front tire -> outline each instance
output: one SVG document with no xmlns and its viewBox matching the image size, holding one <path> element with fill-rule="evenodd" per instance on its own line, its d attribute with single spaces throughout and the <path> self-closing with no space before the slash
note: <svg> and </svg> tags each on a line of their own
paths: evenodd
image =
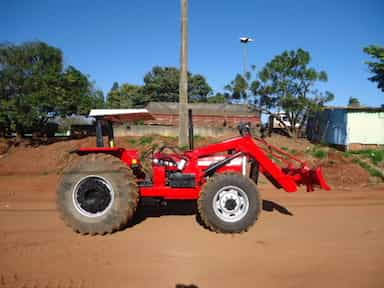
<svg viewBox="0 0 384 288">
<path fill-rule="evenodd" d="M 202 220 L 211 230 L 221 233 L 240 233 L 248 230 L 256 221 L 261 208 L 259 194 L 256 185 L 252 180 L 238 173 L 227 173 L 217 174 L 210 179 L 203 187 L 198 202 L 198 210 Z"/>
<path fill-rule="evenodd" d="M 82 234 L 92 234 L 90 235 L 111 233 L 124 227 L 133 216 L 136 209 L 139 198 L 138 189 L 135 178 L 131 170 L 117 158 L 109 155 L 101 154 L 90 154 L 80 158 L 71 168 L 65 170 L 60 184 L 57 191 L 57 204 L 61 217 L 67 225 L 76 231 Z"/>
</svg>

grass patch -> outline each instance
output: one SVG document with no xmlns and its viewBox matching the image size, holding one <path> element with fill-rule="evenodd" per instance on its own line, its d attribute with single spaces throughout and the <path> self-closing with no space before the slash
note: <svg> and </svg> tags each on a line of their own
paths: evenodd
<svg viewBox="0 0 384 288">
<path fill-rule="evenodd" d="M 144 136 L 140 138 L 139 143 L 142 145 L 147 145 L 152 143 L 154 139 L 152 136 Z"/>
<path fill-rule="evenodd" d="M 286 151 L 290 150 L 288 148 L 283 146 L 283 147 L 280 148 L 285 151 Z"/>
<path fill-rule="evenodd" d="M 360 155 L 366 158 L 369 158 L 373 164 L 377 165 L 384 161 L 384 149 L 375 150 L 371 149 L 367 149 L 365 150 L 353 151 L 345 152 L 353 155 Z"/>
<path fill-rule="evenodd" d="M 188 151 L 189 149 L 189 145 L 182 145 L 184 146 L 180 146 L 180 150 L 184 151 Z"/>
<path fill-rule="evenodd" d="M 194 140 L 195 142 L 205 140 L 205 137 L 198 135 L 194 135 Z"/>
<path fill-rule="evenodd" d="M 137 141 L 136 139 L 132 137 L 133 138 L 129 138 L 127 141 L 129 144 L 134 145 L 138 142 Z"/>
<path fill-rule="evenodd" d="M 158 148 L 159 146 L 159 144 L 157 143 L 155 143 L 151 145 L 151 149 L 154 150 Z"/>
<path fill-rule="evenodd" d="M 297 155 L 298 153 L 299 152 L 295 149 L 291 149 L 290 152 L 292 155 Z"/>
<path fill-rule="evenodd" d="M 328 151 L 320 149 L 316 150 L 311 151 L 311 155 L 316 158 L 321 159 L 322 159 L 328 156 Z"/>
<path fill-rule="evenodd" d="M 276 157 L 271 154 L 268 155 L 271 160 L 272 160 L 276 163 L 280 164 L 282 162 L 281 159 L 280 159 Z"/>
<path fill-rule="evenodd" d="M 356 158 L 352 160 L 354 161 L 352 162 L 356 163 L 369 172 L 370 175 L 375 177 L 382 178 L 380 179 L 384 181 L 384 174 L 380 171 L 361 159 Z"/>
<path fill-rule="evenodd" d="M 353 155 L 350 151 L 346 151 L 346 153 L 345 151 L 343 155 L 348 158 L 352 157 Z"/>
</svg>

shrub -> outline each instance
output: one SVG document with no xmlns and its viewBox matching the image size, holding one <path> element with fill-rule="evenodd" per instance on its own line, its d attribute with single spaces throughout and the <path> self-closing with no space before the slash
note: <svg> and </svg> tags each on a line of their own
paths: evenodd
<svg viewBox="0 0 384 288">
<path fill-rule="evenodd" d="M 154 138 L 151 136 L 144 136 L 142 137 L 141 137 L 139 142 L 141 145 L 145 145 L 150 144 L 153 142 Z"/>
<path fill-rule="evenodd" d="M 137 141 L 135 138 L 130 138 L 126 141 L 129 141 L 127 142 L 133 145 L 135 145 Z"/>
</svg>

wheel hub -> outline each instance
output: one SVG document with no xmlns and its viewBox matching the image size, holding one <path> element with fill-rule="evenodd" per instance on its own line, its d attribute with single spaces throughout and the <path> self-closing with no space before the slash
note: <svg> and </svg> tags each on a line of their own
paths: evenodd
<svg viewBox="0 0 384 288">
<path fill-rule="evenodd" d="M 215 195 L 213 202 L 213 206 L 215 214 L 223 221 L 228 222 L 235 222 L 240 220 L 247 214 L 249 207 L 249 201 L 246 193 L 240 188 L 236 186 L 225 186 L 218 191 Z"/>
<path fill-rule="evenodd" d="M 79 181 L 74 188 L 73 199 L 76 209 L 82 214 L 89 217 L 95 217 L 100 216 L 106 212 L 110 207 L 113 201 L 114 193 L 111 184 L 107 180 L 102 177 L 98 176 L 87 176 Z"/>
<path fill-rule="evenodd" d="M 224 207 L 228 210 L 234 210 L 237 205 L 236 201 L 233 199 L 228 199 L 225 203 Z"/>
</svg>

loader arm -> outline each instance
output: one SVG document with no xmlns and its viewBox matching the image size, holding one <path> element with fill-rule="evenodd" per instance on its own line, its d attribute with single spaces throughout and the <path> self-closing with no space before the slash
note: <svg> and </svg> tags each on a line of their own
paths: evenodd
<svg viewBox="0 0 384 288">
<path fill-rule="evenodd" d="M 234 153 L 239 152 L 251 159 L 253 159 L 258 162 L 260 171 L 276 186 L 283 189 L 288 192 L 293 192 L 297 191 L 297 186 L 302 184 L 307 186 L 307 191 L 313 191 L 314 185 L 318 185 L 325 190 L 331 190 L 325 182 L 320 168 L 311 169 L 302 162 L 300 167 L 296 167 L 290 166 L 282 168 L 272 161 L 267 154 L 265 150 L 260 147 L 250 134 L 242 136 L 234 138 L 215 144 L 196 149 L 192 151 L 186 152 L 186 154 L 190 159 L 190 167 L 195 166 L 199 158 L 218 153 L 233 151 Z"/>
</svg>

